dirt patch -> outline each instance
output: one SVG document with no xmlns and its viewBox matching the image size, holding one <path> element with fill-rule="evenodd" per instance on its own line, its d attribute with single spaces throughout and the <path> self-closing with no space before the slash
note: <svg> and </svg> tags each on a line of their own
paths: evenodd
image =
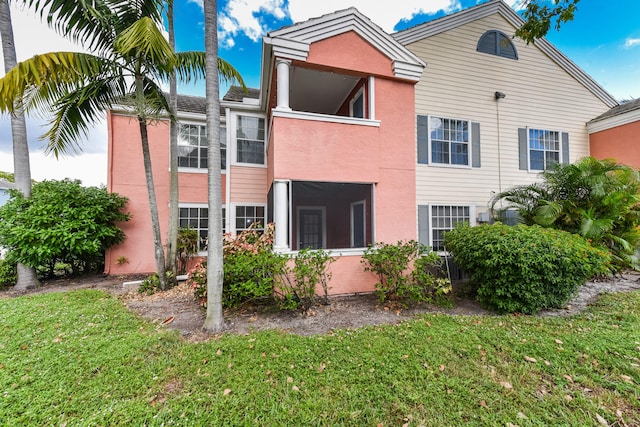
<svg viewBox="0 0 640 427">
<path fill-rule="evenodd" d="M 453 308 L 443 308 L 427 304 L 406 308 L 396 305 L 381 305 L 372 294 L 363 294 L 331 297 L 330 304 L 315 306 L 306 314 L 295 312 L 276 312 L 260 306 L 249 306 L 225 311 L 226 333 L 243 334 L 264 329 L 279 329 L 289 333 L 304 335 L 325 334 L 337 329 L 356 328 L 371 325 L 397 323 L 423 313 L 441 313 L 455 315 L 492 315 L 462 292 L 455 292 Z M 138 315 L 163 327 L 179 330 L 182 336 L 191 341 L 202 341 L 214 337 L 202 330 L 206 312 L 196 303 L 191 289 L 184 282 L 169 291 L 146 295 L 124 289 L 123 282 L 141 279 L 141 276 L 93 276 L 76 279 L 67 279 L 48 282 L 38 289 L 22 292 L 11 290 L 0 292 L 0 297 L 12 297 L 34 293 L 62 291 L 81 289 L 98 289 L 105 290 L 121 299 L 126 306 Z M 640 289 L 640 273 L 630 272 L 611 280 L 590 282 L 581 287 L 579 293 L 563 309 L 543 311 L 539 316 L 565 316 L 578 313 L 583 310 L 602 293 L 627 291 Z"/>
</svg>

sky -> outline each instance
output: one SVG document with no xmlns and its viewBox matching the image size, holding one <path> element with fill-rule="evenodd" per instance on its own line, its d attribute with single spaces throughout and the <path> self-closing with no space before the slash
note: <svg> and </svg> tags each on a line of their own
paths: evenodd
<svg viewBox="0 0 640 427">
<path fill-rule="evenodd" d="M 475 5 L 486 0 L 324 0 L 320 1 L 300 0 L 218 0 L 219 55 L 236 67 L 249 87 L 260 87 L 261 39 L 268 31 L 353 6 L 387 32 L 399 31 Z M 640 97 L 640 0 L 580 0 L 574 20 L 563 25 L 559 31 L 552 29 L 547 36 L 548 40 L 593 78 L 618 100 L 626 100 Z M 36 180 L 72 178 L 81 180 L 85 186 L 106 185 L 107 128 L 103 121 L 94 127 L 82 143 L 82 154 L 57 159 L 43 155 L 44 142 L 39 137 L 47 130 L 45 118 L 35 115 L 27 117 L 27 131 L 29 140 L 32 178 Z M 83 47 L 74 45 L 46 27 L 33 12 L 16 5 L 24 2 L 14 1 L 12 5 L 12 18 L 18 62 L 37 54 L 55 51 L 84 51 Z M 202 0 L 175 0 L 176 50 L 181 51 L 204 51 L 204 19 L 202 11 Z M 0 118 L 0 171 L 13 172 L 13 165 L 10 117 L 3 114 Z M 179 93 L 204 97 L 204 83 L 179 85 Z M 522 0 L 506 0 L 516 10 L 521 10 Z M 229 85 L 222 84 L 220 92 L 222 96 Z"/>
</svg>

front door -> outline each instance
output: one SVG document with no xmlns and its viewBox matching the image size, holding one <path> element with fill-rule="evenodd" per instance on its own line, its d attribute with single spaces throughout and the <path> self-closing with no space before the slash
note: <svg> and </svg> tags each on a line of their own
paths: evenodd
<svg viewBox="0 0 640 427">
<path fill-rule="evenodd" d="M 311 249 L 319 249 L 324 247 L 324 212 L 323 208 L 311 207 L 300 207 L 298 211 L 298 249 L 310 248 Z"/>
</svg>

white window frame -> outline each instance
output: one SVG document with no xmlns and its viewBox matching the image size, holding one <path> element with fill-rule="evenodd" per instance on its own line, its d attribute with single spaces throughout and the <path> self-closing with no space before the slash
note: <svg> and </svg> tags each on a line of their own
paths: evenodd
<svg viewBox="0 0 640 427">
<path fill-rule="evenodd" d="M 367 236 L 366 235 L 367 228 L 366 213 L 366 200 L 359 200 L 361 201 L 352 202 L 350 205 L 350 244 L 351 248 L 355 248 L 354 244 L 355 240 L 354 235 L 355 228 L 354 219 L 354 207 L 362 204 L 363 210 L 363 224 L 362 222 L 363 228 L 364 242 L 366 247 Z"/>
<path fill-rule="evenodd" d="M 428 140 L 428 164 L 432 166 L 441 167 L 472 169 L 473 155 L 472 130 L 472 120 L 442 116 L 436 115 L 429 115 L 427 120 L 428 126 L 427 132 Z M 431 120 L 433 119 L 466 122 L 467 124 L 468 141 L 466 142 L 468 149 L 467 160 L 467 164 L 455 164 L 451 163 L 452 150 L 451 149 L 451 139 L 448 140 L 449 146 L 449 163 L 434 162 L 432 155 L 433 145 Z M 452 142 L 459 143 L 456 140 Z"/>
<path fill-rule="evenodd" d="M 525 128 L 527 137 L 526 144 L 527 142 L 527 171 L 534 173 L 538 173 L 548 169 L 548 166 L 546 158 L 546 152 L 555 152 L 555 150 L 548 150 L 545 148 L 541 150 L 539 149 L 531 149 L 531 131 L 535 131 L 552 133 L 556 133 L 558 137 L 557 141 L 558 145 L 558 162 L 559 164 L 563 163 L 563 159 L 562 138 L 563 131 L 551 129 L 543 127 L 535 127 L 531 126 Z M 543 156 L 544 166 L 543 164 L 543 169 L 533 169 L 531 166 L 531 154 L 532 150 L 537 151 L 542 151 L 544 155 Z"/>
<path fill-rule="evenodd" d="M 434 241 L 433 237 L 436 230 L 449 231 L 453 229 L 453 223 L 451 228 L 434 227 L 433 208 L 436 207 L 444 207 L 467 208 L 469 209 L 469 222 L 470 226 L 476 226 L 476 205 L 469 203 L 452 203 L 448 202 L 446 203 L 433 203 L 428 205 L 429 223 L 429 246 L 441 254 L 445 254 L 447 252 L 445 251 L 434 248 Z"/>
<path fill-rule="evenodd" d="M 208 208 L 208 203 L 179 203 L 178 208 Z M 223 235 L 225 234 L 227 229 L 226 205 L 223 202 L 221 216 L 222 214 L 222 227 Z M 206 256 L 208 251 L 200 251 L 200 249 L 197 253 L 198 256 Z M 202 230 L 198 226 L 198 231 Z M 180 221 L 180 215 L 177 220 Z M 207 231 L 208 234 L 208 228 Z"/>
<path fill-rule="evenodd" d="M 362 85 L 360 88 L 349 101 L 349 116 L 354 118 L 354 105 L 359 98 L 363 99 L 362 100 L 362 107 L 363 117 L 357 117 L 365 120 L 367 117 L 367 106 L 365 96 L 365 85 Z"/>
<path fill-rule="evenodd" d="M 265 115 L 241 111 L 231 113 L 231 119 L 227 121 L 227 136 L 228 140 L 227 147 L 227 157 L 229 160 L 229 151 L 232 150 L 231 160 L 232 158 L 232 164 L 247 167 L 267 168 L 267 160 L 268 132 L 268 124 Z M 263 157 L 264 161 L 262 164 L 241 162 L 238 161 L 238 145 L 237 138 L 238 118 L 240 117 L 252 117 L 264 120 L 264 132 L 263 151 L 264 149 Z M 229 144 L 229 140 L 233 141 L 231 145 Z"/>
<path fill-rule="evenodd" d="M 296 247 L 299 249 L 301 239 L 300 232 L 300 210 L 316 210 L 321 212 L 322 229 L 322 233 L 321 240 L 322 238 L 321 248 L 325 249 L 327 247 L 326 212 L 326 206 L 297 206 L 296 209 Z"/>
<path fill-rule="evenodd" d="M 225 121 L 221 120 L 220 127 L 225 129 L 225 137 L 226 144 L 225 149 L 225 155 L 226 157 L 225 162 L 226 168 L 222 169 L 221 167 L 221 173 L 225 174 L 229 165 L 229 160 L 228 156 L 229 148 L 229 132 L 226 132 L 227 129 Z M 208 173 L 208 168 L 196 168 L 190 167 L 178 166 L 178 171 L 186 173 L 197 173 L 204 174 Z M 201 122 L 197 121 L 187 120 L 179 120 L 178 125 L 180 126 L 184 125 L 197 126 L 206 127 L 206 123 Z M 180 146 L 187 146 L 185 145 L 180 145 L 178 140 L 178 151 Z M 178 129 L 178 133 L 181 131 Z M 208 146 L 207 149 L 208 154 Z M 222 150 L 221 155 L 222 157 Z"/>
<path fill-rule="evenodd" d="M 237 203 L 232 203 L 230 207 L 231 213 L 229 216 L 230 218 L 230 226 L 228 231 L 232 232 L 232 234 L 236 235 L 246 228 L 238 229 L 236 226 L 237 215 L 236 214 L 237 207 L 260 207 L 264 208 L 264 215 L 262 223 L 263 229 L 266 228 L 267 214 L 267 203 L 242 202 L 235 202 Z"/>
</svg>

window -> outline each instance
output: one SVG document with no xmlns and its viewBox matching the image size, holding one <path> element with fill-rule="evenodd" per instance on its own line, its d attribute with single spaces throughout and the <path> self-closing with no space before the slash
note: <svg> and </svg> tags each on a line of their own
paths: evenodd
<svg viewBox="0 0 640 427">
<path fill-rule="evenodd" d="M 553 131 L 533 129 L 529 129 L 528 135 L 529 139 L 529 157 L 530 161 L 529 168 L 532 170 L 544 170 L 553 164 L 560 163 L 560 149 L 559 132 Z"/>
<path fill-rule="evenodd" d="M 540 171 L 545 170 L 554 164 L 561 163 L 568 163 L 569 151 L 568 133 L 558 131 L 528 128 L 519 130 L 520 162 L 520 169 L 534 171 Z"/>
<path fill-rule="evenodd" d="M 208 207 L 179 207 L 179 228 L 188 228 L 197 231 L 199 236 L 198 245 L 199 252 L 206 250 L 208 227 Z"/>
<path fill-rule="evenodd" d="M 196 205 L 182 205 L 179 209 L 179 227 L 192 229 L 197 231 L 199 236 L 198 249 L 200 251 L 204 251 L 207 249 L 208 233 L 208 207 L 205 205 L 200 206 Z M 224 235 L 226 220 L 226 210 L 224 206 L 222 208 L 222 229 Z"/>
<path fill-rule="evenodd" d="M 480 123 L 464 120 L 422 115 L 417 115 L 417 155 L 419 164 L 450 165 L 455 165 L 477 167 L 481 167 L 480 132 Z"/>
<path fill-rule="evenodd" d="M 430 117 L 429 122 L 431 146 L 431 159 L 433 163 L 461 165 L 469 165 L 469 122 L 465 121 L 435 117 Z"/>
<path fill-rule="evenodd" d="M 510 38 L 500 31 L 495 30 L 491 30 L 484 33 L 480 38 L 477 45 L 477 51 L 494 55 L 510 59 L 517 60 L 518 58 L 516 49 Z"/>
<path fill-rule="evenodd" d="M 235 210 L 236 226 L 236 232 L 238 233 L 248 228 L 255 223 L 260 223 L 254 228 L 257 230 L 264 230 L 265 220 L 265 206 L 236 206 Z"/>
<path fill-rule="evenodd" d="M 352 99 L 350 102 L 350 116 L 356 118 L 364 118 L 364 90 L 365 89 L 361 88 Z"/>
<path fill-rule="evenodd" d="M 470 222 L 470 210 L 468 206 L 431 206 L 432 238 L 432 244 L 433 250 L 439 251 L 444 250 L 443 239 L 444 241 L 444 232 L 452 230 L 455 225 L 460 222 Z"/>
<path fill-rule="evenodd" d="M 186 124 L 180 124 L 178 134 L 178 168 L 207 169 L 208 161 L 208 148 L 206 125 Z M 220 131 L 221 165 L 221 170 L 226 170 L 226 128 L 221 126 Z"/>
<path fill-rule="evenodd" d="M 456 224 L 460 222 L 468 222 L 472 225 L 475 225 L 475 206 L 471 205 L 423 205 L 418 207 L 419 242 L 427 246 L 431 246 L 434 251 L 443 251 L 444 247 L 443 243 L 444 237 L 444 233 L 453 229 Z"/>
<path fill-rule="evenodd" d="M 265 146 L 265 120 L 262 118 L 247 116 L 237 116 L 237 123 L 236 135 L 237 143 L 237 162 L 264 165 L 265 156 L 264 152 Z"/>
</svg>

